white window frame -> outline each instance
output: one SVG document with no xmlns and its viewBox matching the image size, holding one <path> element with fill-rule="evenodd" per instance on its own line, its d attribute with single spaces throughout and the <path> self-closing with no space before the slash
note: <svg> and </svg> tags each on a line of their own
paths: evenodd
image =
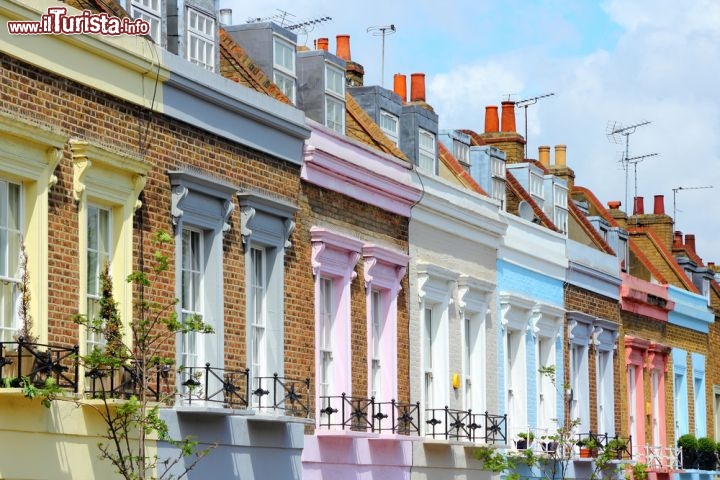
<svg viewBox="0 0 720 480">
<path fill-rule="evenodd" d="M 111 268 L 112 251 L 111 247 L 113 238 L 112 231 L 112 210 L 95 204 L 88 204 L 88 223 L 87 233 L 88 237 L 86 250 L 87 262 L 87 305 L 86 314 L 89 321 L 99 314 L 100 302 L 102 295 L 101 275 L 104 270 L 106 262 Z M 106 342 L 102 332 L 94 332 L 90 329 L 86 329 L 86 352 L 92 352 L 94 348 L 104 349 Z M 106 215 L 105 247 L 101 252 L 100 237 L 103 233 L 101 229 L 101 218 L 102 214 Z M 95 234 L 97 245 L 91 245 L 92 227 L 96 228 Z M 91 257 L 94 253 L 96 257 L 94 268 L 91 262 Z M 96 222 L 92 222 L 93 212 L 95 212 L 94 218 Z M 94 285 L 91 286 L 91 280 Z"/>
<path fill-rule="evenodd" d="M 23 184 L 0 179 L 0 341 L 12 341 L 20 326 L 19 310 L 22 272 L 21 260 L 24 227 L 23 194 Z M 10 194 L 11 184 L 17 191 L 17 210 L 14 214 L 16 221 L 16 226 L 10 226 Z M 17 247 L 13 252 L 9 240 L 11 236 L 15 236 Z"/>
<path fill-rule="evenodd" d="M 370 376 L 371 380 L 370 385 L 370 396 L 379 400 L 383 400 L 382 377 L 382 340 L 384 328 L 384 316 L 382 310 L 384 306 L 383 295 L 383 291 L 379 289 L 372 289 L 370 295 L 370 312 L 371 342 L 369 346 L 371 362 L 371 367 Z"/>
<path fill-rule="evenodd" d="M 452 139 L 453 147 L 452 153 L 455 158 L 462 163 L 469 166 L 470 160 L 470 146 L 467 144 L 457 139 Z"/>
<path fill-rule="evenodd" d="M 536 196 L 540 198 L 540 199 L 544 199 L 544 181 L 542 176 L 536 173 L 531 169 L 529 169 L 529 189 L 531 194 Z"/>
<path fill-rule="evenodd" d="M 251 379 L 254 383 L 254 388 L 260 388 L 259 378 L 269 376 L 270 372 L 266 370 L 267 362 L 267 338 L 266 331 L 268 327 L 267 304 L 268 283 L 267 266 L 267 251 L 265 247 L 253 245 L 250 249 L 249 257 L 250 262 L 247 266 L 250 273 L 250 281 L 248 285 L 248 302 L 250 306 L 250 327 L 249 332 L 251 336 L 250 343 L 251 347 L 250 358 Z"/>
<path fill-rule="evenodd" d="M 332 95 L 325 95 L 325 126 L 340 134 L 344 134 L 345 130 L 345 103 Z"/>
<path fill-rule="evenodd" d="M 335 280 L 329 277 L 321 275 L 319 281 L 319 298 L 318 303 L 320 324 L 319 329 L 320 370 L 318 375 L 319 381 L 319 396 L 324 397 L 331 395 L 335 391 L 334 372 L 334 357 L 335 343 L 334 339 L 337 310 L 335 306 L 334 284 Z"/>
<path fill-rule="evenodd" d="M 435 134 L 422 128 L 418 128 L 418 167 L 428 172 L 435 173 L 437 160 L 437 140 Z M 427 145 L 424 145 L 423 139 L 426 140 Z"/>
<path fill-rule="evenodd" d="M 389 139 L 397 146 L 399 146 L 399 118 L 395 115 L 391 113 L 384 110 L 380 110 L 380 128 Z M 390 128 L 390 124 L 394 123 L 394 129 Z"/>
<path fill-rule="evenodd" d="M 210 71 L 215 71 L 215 54 L 216 22 L 214 18 L 194 8 L 187 8 L 187 58 L 190 62 L 200 66 Z M 205 29 L 199 26 L 201 21 L 205 24 Z M 195 19 L 195 25 L 192 24 Z"/>
<path fill-rule="evenodd" d="M 135 19 L 142 19 L 150 24 L 150 35 L 155 43 L 159 44 L 161 39 L 160 35 L 162 12 L 161 13 L 162 4 L 162 0 L 131 0 L 131 16 Z M 155 7 L 151 4 L 156 3 Z"/>
<path fill-rule="evenodd" d="M 183 286 L 179 300 L 181 311 L 181 320 L 184 324 L 190 316 L 194 316 L 205 320 L 205 277 L 204 232 L 198 228 L 185 227 L 182 232 L 181 263 L 181 282 Z M 182 367 L 205 367 L 201 364 L 204 357 L 203 343 L 198 332 L 188 332 L 181 335 L 180 359 Z M 186 275 L 190 277 L 189 282 L 189 290 L 185 290 L 185 281 Z M 197 248 L 193 248 L 194 239 L 197 243 Z M 185 242 L 188 235 L 190 243 Z M 185 249 L 189 245 L 191 251 Z"/>
<path fill-rule="evenodd" d="M 288 40 L 274 34 L 273 39 L 273 81 L 281 90 L 290 101 L 294 104 L 296 100 L 296 69 L 295 48 L 293 44 Z M 289 52 L 289 58 L 292 65 L 288 66 L 279 61 L 281 52 Z"/>
</svg>

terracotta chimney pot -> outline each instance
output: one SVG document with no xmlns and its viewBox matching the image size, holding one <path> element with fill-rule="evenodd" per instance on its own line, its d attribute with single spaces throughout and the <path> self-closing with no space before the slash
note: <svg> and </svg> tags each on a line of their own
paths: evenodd
<svg viewBox="0 0 720 480">
<path fill-rule="evenodd" d="M 608 204 L 608 208 L 612 210 L 614 210 L 619 209 L 622 203 L 620 202 L 622 201 L 609 201 Z"/>
<path fill-rule="evenodd" d="M 336 51 L 336 55 L 340 58 L 347 61 L 351 61 L 350 42 L 350 35 L 344 34 L 336 36 L 336 44 L 337 42 Z"/>
<path fill-rule="evenodd" d="M 545 167 L 549 167 L 550 155 L 550 146 L 539 146 L 538 149 L 538 158 L 540 163 Z"/>
<path fill-rule="evenodd" d="M 664 196 L 662 195 L 655 195 L 654 198 L 654 214 L 657 215 L 663 215 L 665 214 L 664 203 Z"/>
<path fill-rule="evenodd" d="M 485 117 L 485 133 L 499 132 L 499 125 L 498 106 L 486 106 Z"/>
<path fill-rule="evenodd" d="M 321 38 L 317 38 L 317 49 L 320 50 L 328 51 L 329 45 L 329 39 L 325 37 Z"/>
<path fill-rule="evenodd" d="M 693 234 L 686 234 L 685 237 L 685 245 L 686 249 L 693 253 L 695 253 L 695 235 Z"/>
<path fill-rule="evenodd" d="M 426 98 L 425 95 L 425 73 L 411 73 L 411 94 L 410 101 L 420 101 L 424 102 Z"/>
<path fill-rule="evenodd" d="M 515 113 L 514 106 L 515 108 L 515 102 L 511 101 L 501 101 L 502 108 L 501 123 L 501 132 L 516 132 Z"/>
<path fill-rule="evenodd" d="M 394 75 L 394 92 L 401 97 L 403 103 L 407 102 L 407 82 L 406 75 L 398 73 Z"/>
<path fill-rule="evenodd" d="M 633 215 L 644 215 L 644 197 L 634 197 Z"/>
<path fill-rule="evenodd" d="M 682 249 L 683 245 L 683 239 L 682 232 L 680 231 L 675 231 L 674 233 L 673 240 L 673 244 L 672 248 L 675 249 Z"/>
<path fill-rule="evenodd" d="M 566 167 L 566 155 L 567 145 L 555 145 L 555 167 Z"/>
</svg>

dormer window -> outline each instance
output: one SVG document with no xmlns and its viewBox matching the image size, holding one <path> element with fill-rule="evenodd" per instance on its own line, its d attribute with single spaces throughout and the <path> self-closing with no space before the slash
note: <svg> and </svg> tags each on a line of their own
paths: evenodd
<svg viewBox="0 0 720 480">
<path fill-rule="evenodd" d="M 418 166 L 423 169 L 435 173 L 436 143 L 435 135 L 428 131 L 421 128 L 419 130 L 419 151 Z"/>
<path fill-rule="evenodd" d="M 161 19 L 160 0 L 132 0 L 131 7 L 131 16 L 136 19 L 140 19 L 146 21 L 150 26 L 150 35 L 155 43 L 160 44 L 160 23 Z"/>
<path fill-rule="evenodd" d="M 340 134 L 344 134 L 345 108 L 345 103 L 344 99 L 345 93 L 345 76 L 343 70 L 329 64 L 325 64 L 325 77 L 326 81 L 325 92 L 326 113 L 325 120 L 325 125 Z"/>
<path fill-rule="evenodd" d="M 465 165 L 469 165 L 470 161 L 470 146 L 456 139 L 453 139 L 453 155 L 457 160 Z"/>
<path fill-rule="evenodd" d="M 399 145 L 399 121 L 397 116 L 381 109 L 380 116 L 380 125 L 381 129 L 385 134 L 395 145 Z"/>
<path fill-rule="evenodd" d="M 568 193 L 566 189 L 555 183 L 553 190 L 553 197 L 554 203 L 553 208 L 554 212 L 554 222 L 559 229 L 563 232 L 567 231 L 568 210 L 567 207 Z"/>
<path fill-rule="evenodd" d="M 211 71 L 215 70 L 215 20 L 209 16 L 204 14 L 197 10 L 189 8 L 187 17 L 188 21 L 187 30 L 188 37 L 187 48 L 187 57 L 189 61 Z"/>
<path fill-rule="evenodd" d="M 294 104 L 295 100 L 296 70 L 295 65 L 295 49 L 292 43 L 278 37 L 274 37 L 273 50 L 273 81 L 288 99 Z"/>
<path fill-rule="evenodd" d="M 531 171 L 530 176 L 530 193 L 540 198 L 544 198 L 543 191 L 543 178 L 539 175 L 538 175 Z"/>
</svg>

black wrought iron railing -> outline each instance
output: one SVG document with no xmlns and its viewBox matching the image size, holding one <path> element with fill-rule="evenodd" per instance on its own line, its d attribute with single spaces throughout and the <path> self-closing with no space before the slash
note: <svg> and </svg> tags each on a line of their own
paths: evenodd
<svg viewBox="0 0 720 480">
<path fill-rule="evenodd" d="M 594 450 L 603 451 L 609 449 L 611 453 L 611 458 L 618 460 L 633 460 L 632 441 L 632 436 L 626 438 L 616 435 L 612 436 L 607 433 L 603 434 L 591 432 L 577 434 L 576 439 L 577 445 L 581 447 L 588 447 Z"/>
<path fill-rule="evenodd" d="M 373 398 L 347 396 L 344 392 L 341 396 L 320 396 L 320 403 L 321 408 L 319 425 L 324 428 L 379 433 L 390 433 L 402 435 L 420 435 L 419 419 L 420 405 L 397 402 L 393 399 L 389 402 L 378 402 Z"/>
<path fill-rule="evenodd" d="M 219 404 L 226 408 L 247 408 L 249 404 L 250 382 L 249 369 L 241 370 L 228 370 L 221 368 L 212 368 L 209 363 L 202 367 L 182 367 L 179 373 L 182 387 L 181 395 L 190 406 L 192 403 L 207 402 Z"/>
<path fill-rule="evenodd" d="M 282 413 L 290 416 L 309 417 L 310 413 L 309 401 L 310 395 L 310 379 L 308 378 L 302 380 L 283 377 L 275 374 L 271 377 L 259 377 L 254 380 L 256 387 L 251 393 L 252 397 L 252 407 L 261 410 L 268 410 L 278 413 Z"/>
<path fill-rule="evenodd" d="M 143 389 L 150 398 L 160 401 L 162 381 L 169 377 L 169 366 L 163 365 L 154 366 L 144 371 L 137 363 L 129 363 L 117 366 L 101 367 L 86 369 L 85 393 L 92 398 L 107 398 L 128 399 L 132 396 L 139 396 Z"/>
<path fill-rule="evenodd" d="M 7 385 L 14 387 L 21 387 L 21 378 L 27 378 L 30 383 L 36 386 L 44 386 L 48 379 L 52 379 L 58 387 L 78 393 L 79 389 L 78 381 L 79 375 L 79 365 L 77 357 L 79 346 L 68 347 L 30 342 L 26 342 L 22 336 L 17 341 L 9 342 L 0 342 L 0 386 Z"/>
<path fill-rule="evenodd" d="M 440 409 L 426 409 L 426 435 L 430 437 L 451 440 L 500 444 L 507 444 L 507 416 L 491 414 L 487 412 L 477 414 L 469 410 L 461 410 L 451 409 L 447 407 Z"/>
</svg>

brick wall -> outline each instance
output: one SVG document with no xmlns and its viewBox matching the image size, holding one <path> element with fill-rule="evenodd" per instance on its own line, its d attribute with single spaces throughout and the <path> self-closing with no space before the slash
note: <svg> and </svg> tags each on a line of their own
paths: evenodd
<svg viewBox="0 0 720 480">
<path fill-rule="evenodd" d="M 564 288 L 565 308 L 569 311 L 578 311 L 620 324 L 621 319 L 619 305 L 617 299 L 607 297 L 571 284 L 566 284 Z M 588 357 L 590 412 L 590 427 L 593 432 L 598 431 L 598 422 L 597 415 L 598 407 L 597 400 L 596 363 L 595 348 L 591 345 Z M 621 404 L 622 400 L 621 389 L 616 387 L 620 385 L 617 380 L 614 393 L 615 411 L 615 428 L 616 432 L 622 431 Z M 621 378 L 620 372 L 622 356 L 620 350 L 616 350 L 613 360 L 614 374 L 615 379 Z M 569 382 L 570 367 L 569 362 L 569 355 L 565 355 L 564 361 L 565 381 Z M 568 345 L 568 332 L 565 328 L 565 345 Z"/>
<path fill-rule="evenodd" d="M 298 293 L 307 304 L 308 312 L 302 323 L 288 327 L 286 331 L 286 342 L 293 335 L 308 337 L 308 331 L 314 331 L 314 316 L 312 299 L 308 300 L 307 293 L 313 291 L 313 281 L 310 264 L 310 240 L 309 227 L 320 226 L 343 233 L 369 243 L 373 243 L 407 253 L 408 249 L 408 219 L 361 202 L 339 193 L 303 182 L 298 220 L 304 227 L 296 229 L 299 236 L 298 254 L 302 253 L 304 264 L 299 267 L 305 270 L 297 277 L 293 276 Z M 352 387 L 354 394 L 363 395 L 368 391 L 368 373 L 367 318 L 366 295 L 363 276 L 363 261 L 362 256 L 355 269 L 358 277 L 351 282 L 351 313 Z M 402 289 L 398 296 L 398 348 L 398 401 L 409 401 L 409 372 L 407 274 L 402 281 Z M 310 348 L 308 361 L 312 368 L 315 349 Z"/>
<path fill-rule="evenodd" d="M 180 165 L 191 165 L 245 189 L 263 192 L 296 204 L 300 190 L 299 167 L 225 140 L 194 127 L 133 105 L 33 67 L 2 53 L 0 57 L 1 110 L 22 120 L 79 139 L 97 143 L 111 150 L 130 154 L 152 165 L 141 199 L 144 206 L 135 214 L 133 255 L 135 268 L 140 268 L 141 258 L 150 266 L 155 246 L 150 243 L 153 232 L 162 229 L 172 233 L 169 180 L 165 172 Z M 56 171 L 58 182 L 53 188 L 49 200 L 49 293 L 49 342 L 72 345 L 80 341 L 78 327 L 70 319 L 78 310 L 80 300 L 76 292 L 79 279 L 78 215 L 72 193 L 74 172 L 68 146 Z M 311 356 L 314 346 L 312 335 L 299 334 L 295 326 L 304 324 L 313 314 L 312 302 L 308 301 L 303 279 L 309 281 L 309 253 L 299 246 L 309 243 L 301 236 L 309 228 L 300 221 L 291 239 L 294 246 L 287 251 L 285 261 L 288 298 L 285 305 L 286 337 L 286 375 L 305 377 L 311 373 L 311 363 L 304 359 Z M 224 238 L 224 309 L 226 368 L 245 368 L 245 268 L 237 207 L 230 220 L 231 229 Z M 176 296 L 174 272 L 169 272 L 162 280 L 154 284 L 146 299 L 164 302 Z M 175 347 L 172 341 L 165 348 L 164 354 L 174 358 Z M 174 245 L 164 249 L 172 264 L 174 260 Z M 146 147 L 144 155 L 137 153 Z"/>
</svg>

